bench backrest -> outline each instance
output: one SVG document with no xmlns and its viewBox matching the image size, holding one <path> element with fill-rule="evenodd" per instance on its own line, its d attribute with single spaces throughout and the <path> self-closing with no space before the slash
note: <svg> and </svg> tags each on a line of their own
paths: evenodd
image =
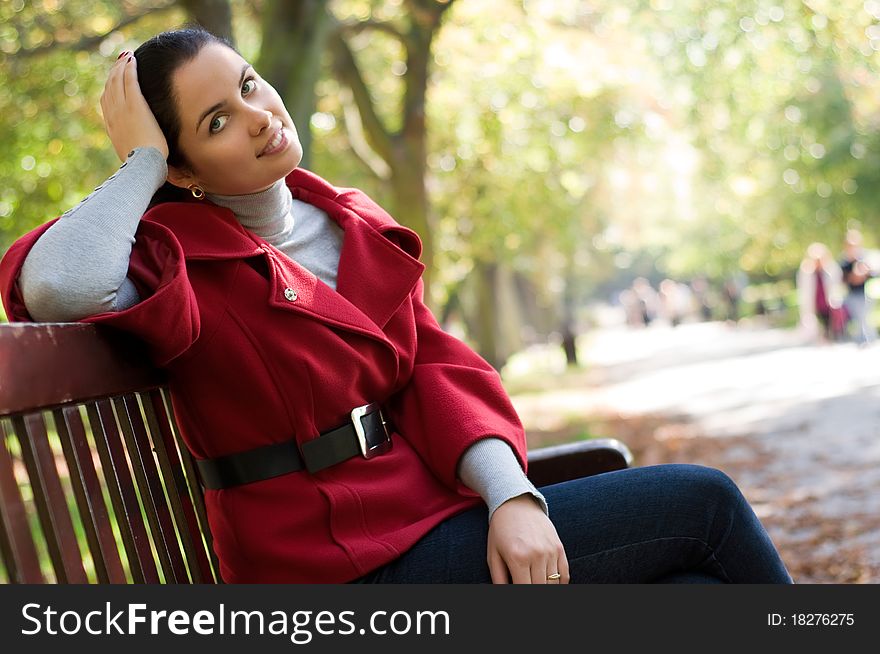
<svg viewBox="0 0 880 654">
<path fill-rule="evenodd" d="M 179 439 L 162 374 L 150 365 L 141 345 L 121 334 L 84 324 L 14 324 L 0 325 L 0 569 L 0 581 L 30 583 L 54 582 L 147 583 L 214 583 L 220 579 L 200 489 L 190 455 Z"/>
</svg>

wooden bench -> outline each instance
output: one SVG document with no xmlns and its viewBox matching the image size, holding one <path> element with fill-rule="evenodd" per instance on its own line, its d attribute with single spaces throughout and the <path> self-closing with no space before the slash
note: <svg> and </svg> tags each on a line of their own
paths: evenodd
<svg viewBox="0 0 880 654">
<path fill-rule="evenodd" d="M 200 488 L 191 458 L 177 432 L 163 373 L 150 365 L 141 344 L 123 334 L 81 323 L 45 324 L 0 324 L 0 582 L 9 583 L 221 583 Z M 613 439 L 599 439 L 529 451 L 530 478 L 537 486 L 627 467 L 632 459 L 627 447 Z"/>
</svg>

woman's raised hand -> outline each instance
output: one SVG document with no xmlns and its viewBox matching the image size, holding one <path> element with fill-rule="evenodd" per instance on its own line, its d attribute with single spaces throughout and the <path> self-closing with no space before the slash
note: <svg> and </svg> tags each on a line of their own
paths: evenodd
<svg viewBox="0 0 880 654">
<path fill-rule="evenodd" d="M 155 117 L 141 92 L 137 78 L 137 63 L 135 58 L 130 52 L 123 52 L 111 69 L 101 97 L 101 106 L 106 130 L 117 154 L 122 162 L 126 159 L 129 152 L 138 147 L 155 147 L 168 159 L 168 145 Z"/>
</svg>

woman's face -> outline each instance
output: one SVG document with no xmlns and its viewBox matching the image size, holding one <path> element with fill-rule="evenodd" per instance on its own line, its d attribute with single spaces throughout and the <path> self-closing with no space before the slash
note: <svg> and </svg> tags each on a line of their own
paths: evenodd
<svg viewBox="0 0 880 654">
<path fill-rule="evenodd" d="M 169 180 L 178 186 L 199 185 L 205 192 L 223 195 L 236 195 L 252 193 L 265 189 L 291 172 L 301 162 L 302 150 L 295 127 L 278 93 L 264 80 L 233 50 L 221 44 L 211 44 L 204 47 L 195 58 L 178 69 L 173 80 L 180 121 L 179 146 L 190 168 L 184 170 L 169 169 Z"/>
</svg>

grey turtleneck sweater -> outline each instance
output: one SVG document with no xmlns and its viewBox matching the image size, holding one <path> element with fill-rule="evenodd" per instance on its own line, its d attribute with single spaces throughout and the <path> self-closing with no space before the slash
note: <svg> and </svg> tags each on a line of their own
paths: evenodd
<svg viewBox="0 0 880 654">
<path fill-rule="evenodd" d="M 138 148 L 131 153 L 120 169 L 78 205 L 67 212 L 38 239 L 24 262 L 19 281 L 24 301 L 31 316 L 41 322 L 75 321 L 98 313 L 125 310 L 140 301 L 137 290 L 127 276 L 128 264 L 138 225 L 154 193 L 165 181 L 168 166 L 156 148 Z M 275 184 L 261 193 L 239 196 L 207 195 L 211 201 L 232 211 L 244 227 L 265 240 L 314 274 L 335 291 L 338 266 L 344 235 L 343 229 L 322 210 L 293 198 L 283 179 Z M 509 499 L 524 494 L 531 494 L 546 513 L 548 509 L 544 498 L 525 476 L 511 448 L 500 438 L 485 438 L 472 445 L 461 458 L 458 470 L 461 481 L 480 495 L 488 506 L 490 519 L 496 508 Z"/>
</svg>

